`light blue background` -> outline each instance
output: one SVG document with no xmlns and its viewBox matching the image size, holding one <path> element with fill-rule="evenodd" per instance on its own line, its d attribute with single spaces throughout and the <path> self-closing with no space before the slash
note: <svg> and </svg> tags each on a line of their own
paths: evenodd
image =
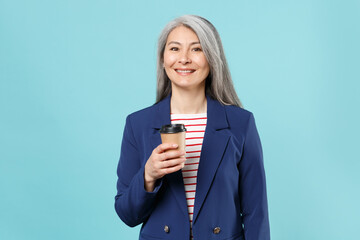
<svg viewBox="0 0 360 240">
<path fill-rule="evenodd" d="M 116 170 L 125 118 L 130 113 L 153 104 L 155 100 L 155 88 L 156 44 L 159 33 L 168 21 L 183 14 L 196 14 L 208 18 L 217 28 L 221 36 L 237 92 L 245 107 L 254 113 L 263 146 L 267 181 L 272 240 L 359 239 L 360 213 L 359 114 L 360 1 L 311 0 L 299 1 L 187 1 L 84 1 L 71 0 L 63 1 L 33 1 L 0 0 L 0 239 L 10 240 L 27 239 L 137 239 L 139 227 L 131 228 L 122 223 L 116 214 L 113 205 L 116 192 Z"/>
</svg>

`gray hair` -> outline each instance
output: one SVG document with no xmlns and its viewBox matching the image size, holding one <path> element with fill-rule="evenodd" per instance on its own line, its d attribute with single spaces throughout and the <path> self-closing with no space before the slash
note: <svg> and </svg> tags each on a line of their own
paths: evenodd
<svg viewBox="0 0 360 240">
<path fill-rule="evenodd" d="M 199 39 L 202 48 L 210 67 L 210 71 L 205 84 L 205 93 L 225 105 L 235 105 L 241 107 L 243 107 L 236 93 L 226 59 L 220 37 L 215 27 L 206 19 L 195 15 L 184 15 L 173 20 L 167 24 L 161 33 L 158 40 L 157 63 L 157 90 L 156 103 L 157 103 L 167 97 L 171 91 L 171 82 L 166 73 L 163 67 L 165 46 L 167 41 L 168 36 L 173 29 L 180 26 L 184 26 L 194 31 Z"/>
</svg>

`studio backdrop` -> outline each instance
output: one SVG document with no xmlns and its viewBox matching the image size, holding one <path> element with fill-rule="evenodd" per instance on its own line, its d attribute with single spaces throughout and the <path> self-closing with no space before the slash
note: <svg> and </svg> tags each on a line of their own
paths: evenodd
<svg viewBox="0 0 360 240">
<path fill-rule="evenodd" d="M 117 239 L 137 239 L 140 227 L 130 228 L 119 219 L 114 209 L 114 198 L 116 194 L 116 170 L 126 115 L 156 103 L 156 47 L 158 35 L 168 21 L 183 14 L 196 14 L 209 19 L 220 33 L 236 90 L 246 109 L 254 113 L 263 148 L 267 184 L 271 237 L 275 240 L 358 240 L 360 208 L 359 173 L 359 110 L 360 2 L 355 0 L 255 1 L 147 1 L 86 1 L 82 0 L 50 1 L 0 0 L 0 239 L 12 240 Z"/>
</svg>

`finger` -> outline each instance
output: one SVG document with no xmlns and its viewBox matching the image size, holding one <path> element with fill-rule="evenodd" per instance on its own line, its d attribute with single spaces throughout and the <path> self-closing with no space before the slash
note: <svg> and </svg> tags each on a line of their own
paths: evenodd
<svg viewBox="0 0 360 240">
<path fill-rule="evenodd" d="M 181 165 L 178 165 L 168 168 L 163 169 L 162 172 L 164 175 L 170 174 L 171 173 L 176 172 L 183 168 L 183 164 L 179 164 Z"/>
<path fill-rule="evenodd" d="M 176 158 L 185 157 L 185 151 L 176 150 L 172 150 L 170 151 L 166 151 L 168 152 L 160 153 L 158 156 L 160 157 L 158 158 L 160 161 L 164 161 Z"/>
<path fill-rule="evenodd" d="M 177 159 L 166 160 L 168 161 L 163 161 L 161 164 L 161 168 L 164 169 L 173 167 L 179 165 L 183 165 L 183 163 L 187 160 L 184 158 L 175 158 Z"/>
<path fill-rule="evenodd" d="M 174 149 L 178 148 L 178 144 L 174 143 L 163 143 L 161 144 L 156 148 L 155 149 L 158 154 L 163 152 L 169 149 Z"/>
</svg>

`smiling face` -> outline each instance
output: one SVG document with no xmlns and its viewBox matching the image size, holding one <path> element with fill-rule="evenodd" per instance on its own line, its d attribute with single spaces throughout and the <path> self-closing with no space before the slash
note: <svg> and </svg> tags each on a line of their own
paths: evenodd
<svg viewBox="0 0 360 240">
<path fill-rule="evenodd" d="M 194 31 L 184 26 L 179 26 L 172 30 L 168 36 L 164 52 L 164 67 L 167 75 L 172 83 L 172 87 L 177 87 L 187 89 L 205 88 L 205 80 L 209 74 L 210 68 L 201 46 L 198 38 Z"/>
</svg>

